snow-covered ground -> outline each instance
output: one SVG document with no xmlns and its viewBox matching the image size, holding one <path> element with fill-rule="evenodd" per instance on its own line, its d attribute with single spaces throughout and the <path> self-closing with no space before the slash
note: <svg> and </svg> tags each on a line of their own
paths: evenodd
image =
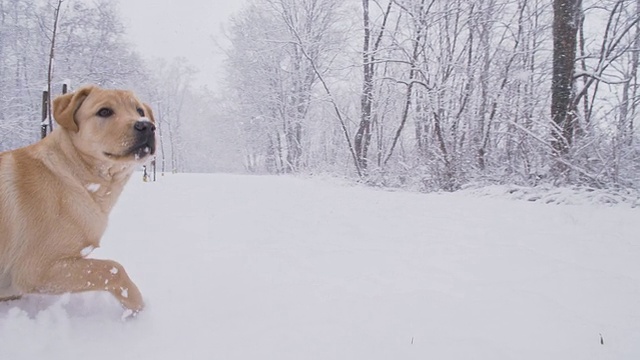
<svg viewBox="0 0 640 360">
<path fill-rule="evenodd" d="M 627 206 L 571 205 L 551 206 L 542 203 L 478 196 L 469 193 L 425 194 L 390 192 L 318 180 L 283 177 L 220 175 L 167 175 L 155 183 L 142 183 L 138 175 L 129 185 L 111 217 L 110 226 L 100 248 L 91 256 L 119 260 L 142 291 L 148 306 L 135 320 L 120 321 L 121 309 L 108 295 L 97 293 L 56 297 L 34 296 L 0 305 L 0 359 L 297 359 L 394 359 L 640 359 L 640 212 Z"/>
</svg>

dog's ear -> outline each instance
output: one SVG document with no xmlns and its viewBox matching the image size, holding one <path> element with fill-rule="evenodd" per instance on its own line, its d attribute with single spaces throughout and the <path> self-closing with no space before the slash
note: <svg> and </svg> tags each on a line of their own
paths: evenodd
<svg viewBox="0 0 640 360">
<path fill-rule="evenodd" d="M 89 86 L 80 89 L 72 93 L 61 95 L 54 99 L 53 104 L 53 114 L 55 119 L 58 124 L 67 130 L 73 132 L 78 132 L 79 130 L 77 123 L 75 121 L 75 114 L 82 103 L 94 88 L 95 87 Z"/>
<path fill-rule="evenodd" d="M 145 115 L 148 118 L 153 122 L 155 123 L 155 120 L 152 109 L 151 108 L 148 104 L 144 103 L 143 104 Z"/>
</svg>

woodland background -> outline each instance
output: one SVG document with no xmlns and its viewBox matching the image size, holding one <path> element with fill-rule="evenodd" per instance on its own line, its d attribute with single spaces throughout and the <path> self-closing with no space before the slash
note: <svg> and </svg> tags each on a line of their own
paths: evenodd
<svg viewBox="0 0 640 360">
<path fill-rule="evenodd" d="M 476 183 L 579 185 L 602 188 L 638 188 L 640 184 L 640 148 L 637 127 L 639 101 L 638 74 L 640 47 L 640 0 L 474 0 L 252 0 L 228 22 L 225 69 L 226 77 L 215 90 L 196 85 L 198 73 L 185 59 L 146 61 L 123 39 L 126 29 L 119 16 L 116 2 L 102 0 L 89 4 L 80 1 L 0 0 L 0 151 L 25 145 L 39 139 L 42 89 L 47 86 L 48 68 L 57 7 L 59 11 L 54 51 L 52 85 L 54 95 L 65 81 L 73 88 L 88 83 L 133 89 L 154 108 L 160 130 L 159 170 L 169 172 L 225 172 L 323 174 L 353 178 L 377 186 L 399 187 L 422 191 L 455 190 Z"/>
</svg>

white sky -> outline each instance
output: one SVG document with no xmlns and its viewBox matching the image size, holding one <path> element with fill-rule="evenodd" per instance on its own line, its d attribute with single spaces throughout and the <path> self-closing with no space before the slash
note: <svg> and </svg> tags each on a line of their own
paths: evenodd
<svg viewBox="0 0 640 360">
<path fill-rule="evenodd" d="M 231 15 L 241 9 L 245 0 L 120 0 L 120 11 L 126 25 L 129 39 L 138 49 L 145 58 L 164 58 L 168 60 L 178 57 L 185 57 L 194 67 L 198 68 L 198 84 L 205 84 L 214 89 L 220 74 L 220 68 L 223 57 L 215 42 L 226 40 L 221 28 Z"/>
</svg>

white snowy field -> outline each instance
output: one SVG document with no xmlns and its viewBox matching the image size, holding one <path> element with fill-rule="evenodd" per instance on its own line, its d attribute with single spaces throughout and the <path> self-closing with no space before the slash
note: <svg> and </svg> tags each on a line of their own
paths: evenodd
<svg viewBox="0 0 640 360">
<path fill-rule="evenodd" d="M 0 359 L 278 359 L 368 359 L 640 359 L 640 211 L 626 207 L 550 205 L 461 194 L 421 194 L 390 192 L 324 181 L 279 177 L 220 175 L 167 175 L 155 183 L 144 183 L 135 175 L 113 213 L 101 247 L 91 256 L 121 261 L 146 298 L 147 308 L 134 320 L 120 321 L 121 308 L 109 295 L 97 293 L 53 297 L 33 296 L 0 305 Z"/>
</svg>

